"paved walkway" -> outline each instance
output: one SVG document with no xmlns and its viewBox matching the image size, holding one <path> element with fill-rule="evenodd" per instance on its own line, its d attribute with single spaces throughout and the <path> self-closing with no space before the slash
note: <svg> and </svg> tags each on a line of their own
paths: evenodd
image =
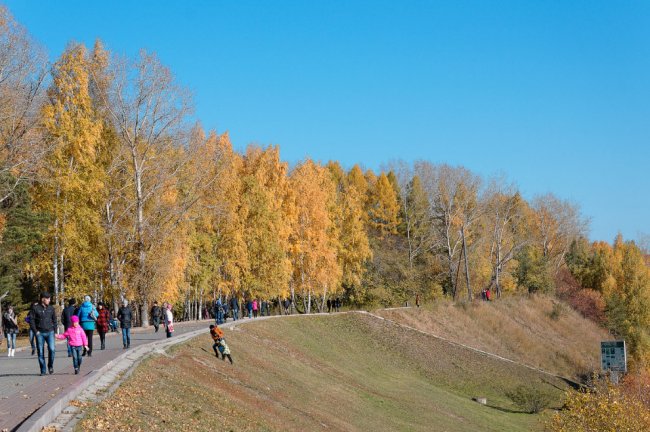
<svg viewBox="0 0 650 432">
<path fill-rule="evenodd" d="M 0 431 L 14 431 L 34 413 L 51 400 L 65 393 L 83 380 L 91 372 L 100 368 L 125 352 L 122 346 L 121 333 L 110 333 L 106 339 L 106 349 L 102 351 L 97 348 L 100 346 L 99 337 L 95 334 L 93 341 L 94 348 L 92 357 L 84 357 L 80 375 L 74 375 L 72 359 L 67 357 L 67 349 L 64 342 L 57 343 L 53 375 L 41 377 L 37 356 L 32 356 L 30 347 L 16 352 L 15 357 L 7 357 L 4 349 L 0 357 Z M 162 341 L 166 339 L 163 327 L 157 334 L 151 327 L 147 329 L 133 328 L 131 335 L 131 349 L 158 340 Z M 206 328 L 213 320 L 207 321 L 176 323 L 174 336 Z"/>
</svg>

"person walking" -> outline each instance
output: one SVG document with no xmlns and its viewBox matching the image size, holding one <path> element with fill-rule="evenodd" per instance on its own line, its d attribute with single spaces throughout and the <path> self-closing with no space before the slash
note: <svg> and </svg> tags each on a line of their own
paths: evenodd
<svg viewBox="0 0 650 432">
<path fill-rule="evenodd" d="M 174 330 L 173 325 L 173 320 L 172 305 L 168 303 L 167 302 L 167 307 L 165 311 L 166 333 L 166 337 L 169 338 L 171 337 Z"/>
<path fill-rule="evenodd" d="M 44 351 L 44 346 L 46 342 L 48 346 L 48 357 L 47 370 L 49 374 L 53 374 L 53 370 L 55 355 L 55 331 L 58 324 L 55 309 L 50 304 L 50 295 L 47 291 L 40 294 L 40 301 L 31 308 L 30 313 L 30 326 L 36 337 L 39 364 L 40 368 L 41 376 L 46 376 L 46 367 Z"/>
<path fill-rule="evenodd" d="M 214 309 L 216 319 L 215 320 L 216 324 L 219 325 L 223 323 L 224 315 L 224 311 L 221 299 L 221 297 L 220 297 L 216 300 L 215 304 Z"/>
<path fill-rule="evenodd" d="M 250 320 L 253 316 L 253 311 L 252 302 L 249 298 L 246 303 L 246 308 L 248 313 L 248 317 Z"/>
<path fill-rule="evenodd" d="M 121 332 L 122 330 L 123 349 L 126 349 L 130 347 L 130 331 L 132 324 L 132 313 L 128 300 L 124 299 L 122 307 L 118 311 L 117 317 L 120 322 Z"/>
<path fill-rule="evenodd" d="M 31 326 L 31 317 L 29 313 L 28 314 L 25 318 L 25 322 L 29 327 L 29 341 L 31 348 L 31 356 L 35 355 L 36 351 L 36 335 Z M 35 302 L 33 303 L 32 303 L 31 307 L 35 306 L 39 302 Z"/>
<path fill-rule="evenodd" d="M 332 305 L 332 303 L 330 299 L 328 298 L 326 303 L 327 305 L 327 309 L 328 313 L 331 313 Z"/>
<path fill-rule="evenodd" d="M 84 347 L 83 356 L 87 354 L 90 358 L 92 356 L 93 342 L 93 334 L 96 328 L 96 324 L 98 313 L 94 305 L 92 304 L 90 296 L 86 295 L 83 302 L 79 308 L 77 315 L 79 318 L 80 325 L 86 335 L 88 341 L 87 346 L 88 348 Z"/>
<path fill-rule="evenodd" d="M 61 316 L 61 321 L 64 327 L 64 331 L 68 329 L 72 325 L 71 318 L 72 316 L 76 315 L 76 299 L 72 298 L 68 300 L 68 306 L 63 309 Z M 68 357 L 72 357 L 72 350 L 69 344 L 67 344 Z"/>
<path fill-rule="evenodd" d="M 9 305 L 7 310 L 2 317 L 2 322 L 5 338 L 7 341 L 7 356 L 11 357 L 15 356 L 16 341 L 16 337 L 18 332 L 18 326 L 16 317 L 13 306 Z"/>
<path fill-rule="evenodd" d="M 105 306 L 103 302 L 99 302 L 97 308 L 98 312 L 97 323 L 97 330 L 100 337 L 100 349 L 103 350 L 105 349 L 105 340 L 106 334 L 109 330 L 109 324 L 111 319 L 111 315 L 109 310 Z"/>
<path fill-rule="evenodd" d="M 285 315 L 289 315 L 290 313 L 290 309 L 289 311 L 290 306 L 290 302 L 289 298 L 285 298 L 284 303 L 284 307 Z"/>
<path fill-rule="evenodd" d="M 419 293 L 416 293 L 415 304 L 416 302 L 416 307 L 420 308 L 420 297 Z"/>
<path fill-rule="evenodd" d="M 156 334 L 159 330 L 160 322 L 161 322 L 162 312 L 161 308 L 159 306 L 157 301 L 154 301 L 153 306 L 151 310 L 151 314 L 154 328 Z"/>
<path fill-rule="evenodd" d="M 253 317 L 256 318 L 258 317 L 258 300 L 256 299 L 254 299 L 252 303 Z"/>
<path fill-rule="evenodd" d="M 337 297 L 335 301 L 336 312 L 340 312 L 341 305 L 341 301 L 339 297 Z"/>
<path fill-rule="evenodd" d="M 81 354 L 82 347 L 90 353 L 90 350 L 88 346 L 88 341 L 86 333 L 79 324 L 79 317 L 75 315 L 70 318 L 71 322 L 71 326 L 68 327 L 64 333 L 56 336 L 57 339 L 67 339 L 67 344 L 72 350 L 73 367 L 76 375 L 79 372 L 82 361 L 82 352 Z"/>
<path fill-rule="evenodd" d="M 233 296 L 230 300 L 230 305 L 233 317 L 233 319 L 235 322 L 238 318 L 238 314 L 239 310 L 238 301 L 237 297 L 233 295 Z"/>
</svg>

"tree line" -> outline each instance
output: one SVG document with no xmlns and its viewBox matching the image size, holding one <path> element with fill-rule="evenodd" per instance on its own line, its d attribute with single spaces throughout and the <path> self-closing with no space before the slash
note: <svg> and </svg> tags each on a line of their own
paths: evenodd
<svg viewBox="0 0 650 432">
<path fill-rule="evenodd" d="M 25 308 L 41 290 L 52 291 L 56 304 L 87 294 L 116 304 L 125 297 L 137 302 L 143 324 L 152 300 L 169 301 L 197 311 L 220 294 L 269 300 L 290 297 L 306 311 L 322 310 L 329 296 L 340 296 L 353 305 L 398 305 L 419 294 L 423 300 L 443 296 L 459 300 L 472 300 L 484 289 L 492 289 L 497 297 L 515 292 L 554 293 L 560 271 L 570 268 L 583 287 L 599 292 L 606 301 L 601 313 L 616 316 L 632 313 L 621 299 L 648 296 L 647 265 L 644 280 L 629 281 L 639 289 L 629 295 L 625 275 L 616 280 L 618 261 L 599 261 L 617 282 L 595 283 L 589 265 L 594 250 L 606 249 L 605 244 L 586 244 L 587 222 L 575 204 L 548 193 L 526 200 L 514 185 L 502 178 L 485 178 L 459 165 L 394 161 L 377 171 L 306 159 L 292 166 L 281 159 L 278 146 L 250 146 L 241 152 L 234 150 L 227 133 L 206 130 L 192 119 L 192 96 L 154 54 L 143 50 L 134 59 L 112 55 L 98 40 L 91 49 L 74 42 L 50 65 L 43 50 L 5 9 L 0 7 L 0 282 L 9 302 Z M 617 240 L 612 249 L 636 246 Z"/>
</svg>

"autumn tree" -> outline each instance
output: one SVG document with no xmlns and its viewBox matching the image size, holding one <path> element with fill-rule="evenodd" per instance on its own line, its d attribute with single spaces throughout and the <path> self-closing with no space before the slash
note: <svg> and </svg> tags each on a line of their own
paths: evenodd
<svg viewBox="0 0 650 432">
<path fill-rule="evenodd" d="M 8 198 L 18 184 L 33 179 L 48 149 L 43 144 L 40 133 L 40 109 L 44 100 L 44 86 L 47 76 L 47 57 L 44 51 L 31 37 L 24 28 L 15 21 L 5 6 L 0 5 L 0 176 L 4 179 L 0 185 L 0 203 Z"/>
<path fill-rule="evenodd" d="M 551 194 L 535 196 L 531 203 L 531 207 L 534 211 L 532 218 L 532 230 L 534 243 L 540 248 L 542 255 L 549 263 L 555 273 L 564 263 L 564 258 L 573 240 L 581 235 L 584 235 L 589 222 L 583 219 L 577 206 L 569 201 L 562 200 Z"/>
<path fill-rule="evenodd" d="M 147 258 L 152 249 L 163 247 L 164 239 L 176 228 L 185 205 L 171 202 L 176 185 L 174 176 L 185 167 L 188 159 L 181 149 L 185 136 L 184 122 L 191 109 L 190 98 L 187 91 L 176 83 L 169 69 L 161 64 L 155 55 L 141 51 L 138 59 L 133 62 L 119 58 L 113 61 L 111 73 L 113 77 L 106 107 L 111 123 L 128 155 L 128 170 L 132 177 L 133 202 L 129 204 L 133 225 L 133 242 L 137 259 L 133 277 L 141 307 L 142 324 L 148 325 L 148 304 L 150 299 L 151 275 L 152 268 L 148 266 Z"/>
<path fill-rule="evenodd" d="M 606 312 L 608 320 L 608 326 L 618 335 L 626 340 L 630 349 L 631 356 L 635 361 L 647 364 L 650 359 L 650 270 L 645 262 L 644 255 L 634 242 L 625 242 L 620 234 L 613 243 L 614 263 L 612 267 L 612 275 L 615 281 L 615 288 L 611 289 L 606 299 Z"/>
<path fill-rule="evenodd" d="M 359 291 L 362 285 L 363 277 L 366 271 L 366 262 L 372 258 L 366 225 L 367 215 L 364 205 L 365 195 L 351 181 L 350 176 L 345 173 L 338 164 L 330 162 L 328 168 L 335 186 L 335 202 L 333 214 L 333 222 L 338 233 L 337 250 L 337 257 L 341 273 L 341 283 L 348 296 L 349 300 L 353 302 L 359 302 L 362 296 Z"/>
<path fill-rule="evenodd" d="M 489 231 L 489 241 L 490 247 L 489 252 L 491 268 L 490 286 L 494 284 L 497 298 L 501 296 L 502 290 L 502 275 L 506 267 L 529 242 L 527 218 L 527 205 L 519 193 L 512 186 L 508 186 L 503 179 L 493 180 L 489 190 L 486 205 L 486 226 Z"/>
<path fill-rule="evenodd" d="M 241 207 L 240 213 L 243 223 L 244 240 L 247 249 L 248 265 L 244 278 L 244 289 L 251 296 L 280 296 L 287 294 L 291 273 L 291 264 L 289 258 L 289 237 L 292 224 L 292 212 L 290 211 L 291 193 L 287 183 L 287 163 L 280 161 L 278 147 L 261 148 L 250 146 L 245 154 L 241 180 L 242 184 Z"/>
<path fill-rule="evenodd" d="M 371 186 L 368 199 L 368 209 L 370 225 L 377 230 L 380 239 L 389 234 L 396 234 L 399 221 L 399 205 L 397 195 L 394 187 L 389 180 L 385 173 L 381 173 L 376 179 L 370 181 Z"/>
<path fill-rule="evenodd" d="M 469 300 L 472 295 L 470 280 L 470 270 L 468 249 L 474 237 L 472 230 L 473 226 L 483 214 L 484 210 L 479 194 L 481 179 L 463 167 L 453 167 L 446 165 L 435 166 L 427 162 L 417 162 L 415 171 L 421 180 L 430 202 L 430 215 L 436 240 L 439 244 L 445 260 L 448 271 L 446 280 L 447 292 L 456 298 L 461 262 L 464 257 L 465 279 Z"/>
<path fill-rule="evenodd" d="M 316 294 L 322 299 L 318 308 L 322 311 L 329 292 L 334 292 L 339 287 L 340 269 L 337 259 L 338 239 L 337 227 L 333 220 L 335 208 L 335 185 L 326 169 L 310 160 L 306 160 L 293 169 L 290 178 L 290 185 L 295 201 L 296 215 L 290 238 L 294 285 L 302 292 L 306 313 L 310 313 L 312 300 Z"/>
<path fill-rule="evenodd" d="M 99 254 L 102 235 L 100 220 L 100 199 L 104 189 L 105 174 L 98 162 L 99 144 L 103 126 L 89 93 L 90 81 L 86 48 L 82 45 L 71 45 L 52 68 L 52 83 L 48 90 L 48 102 L 43 109 L 43 123 L 45 131 L 45 139 L 51 149 L 43 166 L 37 189 L 39 207 L 51 214 L 53 221 L 49 236 L 52 246 L 50 250 L 55 297 L 57 303 L 62 306 L 67 281 L 72 295 L 81 295 L 97 283 L 101 275 L 102 258 Z"/>
</svg>

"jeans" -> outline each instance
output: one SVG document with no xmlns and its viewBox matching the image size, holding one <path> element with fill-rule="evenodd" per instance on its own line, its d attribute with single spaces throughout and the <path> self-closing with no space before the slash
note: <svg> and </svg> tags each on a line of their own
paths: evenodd
<svg viewBox="0 0 650 432">
<path fill-rule="evenodd" d="M 36 335 L 37 346 L 38 352 L 38 357 L 41 374 L 46 374 L 46 368 L 44 350 L 44 345 L 47 341 L 48 349 L 48 361 L 47 365 L 48 369 L 52 369 L 53 367 L 55 355 L 55 331 L 51 331 L 47 332 L 38 332 Z"/>
<path fill-rule="evenodd" d="M 5 333 L 5 336 L 7 340 L 7 346 L 8 350 L 11 349 L 15 349 L 16 347 L 16 333 L 8 333 L 10 334 Z"/>
<path fill-rule="evenodd" d="M 80 367 L 82 363 L 82 346 L 72 346 L 74 347 L 70 347 L 70 348 L 72 352 L 73 366 L 75 370 L 80 368 Z"/>
<path fill-rule="evenodd" d="M 29 332 L 29 340 L 31 347 L 32 350 L 36 350 L 35 335 L 32 329 L 30 327 Z"/>
<path fill-rule="evenodd" d="M 159 331 L 160 319 L 159 317 L 154 317 L 153 320 L 153 325 L 156 333 L 157 332 Z"/>
<path fill-rule="evenodd" d="M 91 354 L 93 349 L 93 336 L 94 330 L 84 330 L 84 332 L 86 335 L 88 342 L 88 353 Z"/>
<path fill-rule="evenodd" d="M 233 320 L 235 321 L 239 319 L 238 317 L 238 313 L 239 309 L 235 309 L 237 308 L 233 309 Z"/>
<path fill-rule="evenodd" d="M 224 316 L 223 310 L 218 310 L 216 316 L 216 324 L 218 325 L 223 324 Z"/>
<path fill-rule="evenodd" d="M 129 346 L 130 344 L 130 328 L 122 328 L 122 335 L 123 345 L 125 346 Z"/>
</svg>

